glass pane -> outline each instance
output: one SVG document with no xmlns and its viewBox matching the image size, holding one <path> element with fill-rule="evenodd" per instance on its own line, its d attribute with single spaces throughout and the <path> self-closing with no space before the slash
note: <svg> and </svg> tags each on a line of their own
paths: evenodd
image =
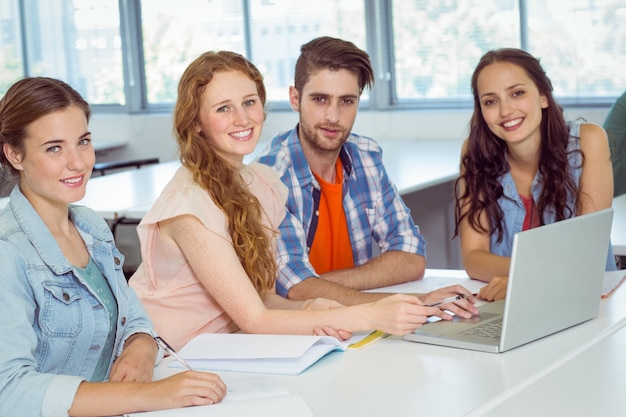
<svg viewBox="0 0 626 417">
<path fill-rule="evenodd" d="M 245 41 L 241 1 L 231 0 L 177 0 L 173 2 L 169 0 L 150 0 L 142 2 L 142 28 L 148 103 L 174 103 L 177 93 L 177 84 L 185 68 L 199 55 L 209 50 L 230 50 L 245 55 Z"/>
<path fill-rule="evenodd" d="M 90 104 L 125 104 L 123 73 L 118 2 L 93 0 L 26 0 L 25 4 L 26 10 L 26 39 L 28 66 L 27 75 L 36 76 L 47 76 L 62 79 L 78 90 Z"/>
<path fill-rule="evenodd" d="M 626 87 L 626 10 L 626 0 L 571 0 L 567 2 L 549 2 L 541 0 L 528 0 L 528 30 L 529 52 L 540 59 L 544 68 L 551 79 L 557 97 L 571 98 L 586 97 L 615 97 L 621 95 Z"/>
<path fill-rule="evenodd" d="M 433 2 L 428 0 L 415 1 L 394 1 L 392 10 L 395 62 L 395 92 L 397 100 L 416 99 L 437 99 L 454 100 L 471 98 L 471 75 L 481 56 L 490 49 L 502 47 L 520 47 L 518 0 L 466 0 Z"/>
<path fill-rule="evenodd" d="M 21 57 L 21 43 L 19 19 L 19 13 L 16 1 L 2 1 L 0 4 L 0 97 L 3 96 L 12 83 L 23 76 L 23 65 Z"/>
<path fill-rule="evenodd" d="M 251 59 L 264 75 L 269 101 L 288 101 L 288 88 L 293 82 L 295 64 L 300 52 L 301 46 L 316 37 L 324 35 L 341 38 L 352 42 L 357 46 L 365 50 L 366 46 L 364 0 L 320 0 L 312 1 L 290 0 L 251 0 L 250 4 L 251 18 L 251 44 L 252 55 Z M 366 99 L 367 91 L 362 99 Z"/>
</svg>

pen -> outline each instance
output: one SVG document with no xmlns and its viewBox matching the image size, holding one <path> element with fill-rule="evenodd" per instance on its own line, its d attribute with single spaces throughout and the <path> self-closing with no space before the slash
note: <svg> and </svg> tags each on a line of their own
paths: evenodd
<svg viewBox="0 0 626 417">
<path fill-rule="evenodd" d="M 179 356 L 176 352 L 165 340 L 158 336 L 155 336 L 154 339 L 158 346 L 162 348 L 183 365 L 187 368 L 192 371 L 196 371 L 196 369 L 191 366 L 191 365 Z"/>
<path fill-rule="evenodd" d="M 447 303 L 466 298 L 466 295 L 462 294 L 460 294 L 455 296 L 446 298 L 437 302 L 430 304 L 424 305 L 427 307 L 434 307 Z"/>
</svg>

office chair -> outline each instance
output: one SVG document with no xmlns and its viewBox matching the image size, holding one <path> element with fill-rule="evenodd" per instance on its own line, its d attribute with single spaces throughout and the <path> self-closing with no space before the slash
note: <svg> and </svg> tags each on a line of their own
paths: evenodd
<svg viewBox="0 0 626 417">
<path fill-rule="evenodd" d="M 112 173 L 121 171 L 132 168 L 136 168 L 138 169 L 145 165 L 156 164 L 160 162 L 158 157 L 154 157 L 150 158 L 125 160 L 120 160 L 96 163 L 93 168 L 92 177 L 93 173 L 97 173 L 97 176 L 103 176 Z M 139 220 L 133 219 L 127 219 L 122 217 L 111 221 L 110 227 L 114 237 L 116 232 L 117 226 L 122 225 L 137 225 Z"/>
<path fill-rule="evenodd" d="M 99 174 L 99 176 L 103 176 L 112 171 L 116 172 L 121 170 L 128 169 L 133 167 L 138 169 L 143 166 L 146 165 L 159 163 L 159 158 L 151 158 L 128 160 L 123 160 L 103 162 L 97 163 L 94 165 L 92 175 L 95 173 Z"/>
<path fill-rule="evenodd" d="M 9 196 L 12 190 L 17 182 L 16 180 L 7 169 L 0 167 L 0 197 L 4 197 Z"/>
<path fill-rule="evenodd" d="M 160 162 L 158 158 L 150 158 L 126 160 L 121 160 L 105 162 L 99 162 L 94 165 L 92 176 L 103 176 L 134 168 L 138 169 L 146 165 L 156 164 Z M 118 226 L 137 226 L 140 220 L 138 219 L 130 219 L 123 217 L 108 221 L 112 234 L 120 250 L 125 246 L 122 242 L 117 242 L 117 238 Z M 124 267 L 124 274 L 128 280 L 134 272 L 137 266 L 127 263 Z M 132 259 L 138 245 L 133 244 L 128 246 L 126 256 L 128 260 Z"/>
</svg>

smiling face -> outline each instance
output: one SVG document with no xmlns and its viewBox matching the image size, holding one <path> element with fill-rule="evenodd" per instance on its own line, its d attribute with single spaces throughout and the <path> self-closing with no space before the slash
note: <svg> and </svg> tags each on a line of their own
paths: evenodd
<svg viewBox="0 0 626 417">
<path fill-rule="evenodd" d="M 214 146 L 217 153 L 228 161 L 239 166 L 243 161 L 243 157 L 254 150 L 259 139 L 265 117 L 264 108 L 258 93 L 255 82 L 242 72 L 238 71 L 216 72 L 202 94 L 200 107 L 198 131 Z"/>
<path fill-rule="evenodd" d="M 327 69 L 322 69 L 310 75 L 307 83 L 303 86 L 301 96 L 294 87 L 290 87 L 290 102 L 293 109 L 300 113 L 299 136 L 304 148 L 308 147 L 317 152 L 328 152 L 338 154 L 341 147 L 348 138 L 357 115 L 360 91 L 357 75 L 345 69 L 334 71 Z"/>
<path fill-rule="evenodd" d="M 87 182 L 91 174 L 95 160 L 95 155 L 91 141 L 91 135 L 87 127 L 87 119 L 83 110 L 75 106 L 71 106 L 64 109 L 50 113 L 29 124 L 22 150 L 13 149 L 9 144 L 4 144 L 3 150 L 9 161 L 20 174 L 20 190 L 36 208 L 39 204 L 64 205 L 81 200 L 85 196 Z"/>
<path fill-rule="evenodd" d="M 540 129 L 543 109 L 548 107 L 546 96 L 540 93 L 536 85 L 521 67 L 507 62 L 496 62 L 485 67 L 477 77 L 477 90 L 482 115 L 490 130 L 498 137 L 510 144 L 521 142 L 529 139 L 537 143 L 541 140 Z"/>
</svg>

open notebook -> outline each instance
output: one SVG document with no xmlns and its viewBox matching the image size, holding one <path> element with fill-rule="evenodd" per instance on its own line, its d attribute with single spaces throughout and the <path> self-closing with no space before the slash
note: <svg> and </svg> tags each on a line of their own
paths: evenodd
<svg viewBox="0 0 626 417">
<path fill-rule="evenodd" d="M 385 337 L 385 332 L 356 332 L 351 339 L 342 342 L 331 336 L 256 334 L 234 333 L 202 334 L 195 337 L 178 352 L 179 356 L 196 369 L 212 371 L 226 371 L 298 375 L 331 352 L 361 349 Z M 175 360 L 170 366 L 175 367 L 184 367 Z"/>
<path fill-rule="evenodd" d="M 427 324 L 405 336 L 405 340 L 496 353 L 503 352 L 591 319 L 597 315 L 603 287 L 613 211 L 611 208 L 518 233 L 514 238 L 506 299 L 479 306 L 480 315 L 469 319 L 454 318 L 452 322 L 440 321 Z"/>
</svg>

